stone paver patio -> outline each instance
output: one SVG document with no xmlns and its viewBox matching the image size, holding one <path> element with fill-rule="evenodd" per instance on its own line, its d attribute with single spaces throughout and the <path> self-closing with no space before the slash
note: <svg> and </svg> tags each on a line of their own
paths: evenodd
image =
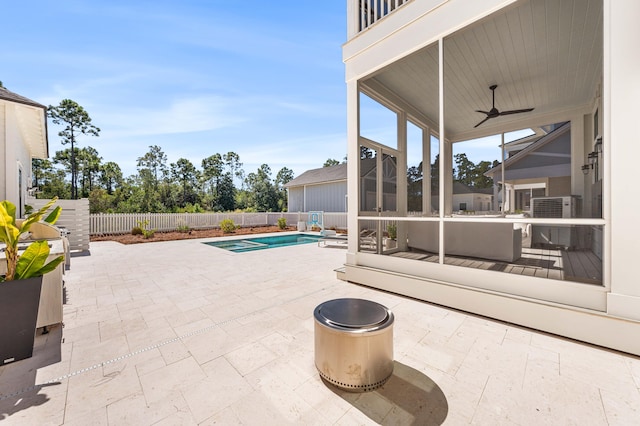
<svg viewBox="0 0 640 426">
<path fill-rule="evenodd" d="M 344 263 L 345 250 L 318 247 L 313 244 L 237 254 L 206 246 L 196 239 L 126 246 L 111 242 L 91 243 L 91 256 L 75 257 L 66 276 L 65 327 L 54 327 L 49 334 L 38 336 L 33 358 L 0 367 L 0 419 L 3 425 L 90 425 L 213 424 L 280 425 L 285 424 L 342 425 L 379 424 L 454 425 L 469 424 L 492 425 L 640 425 L 640 358 L 634 357 L 340 281 L 334 271 Z M 342 297 L 358 297 L 374 300 L 392 309 L 395 315 L 394 335 L 395 371 L 383 388 L 358 395 L 335 390 L 322 382 L 314 367 L 313 309 L 324 301 Z"/>
</svg>

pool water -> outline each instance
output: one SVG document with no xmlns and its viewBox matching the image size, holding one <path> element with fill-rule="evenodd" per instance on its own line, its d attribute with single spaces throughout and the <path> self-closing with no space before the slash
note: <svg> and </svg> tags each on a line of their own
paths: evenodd
<svg viewBox="0 0 640 426">
<path fill-rule="evenodd" d="M 312 243 L 316 242 L 322 237 L 314 235 L 302 234 L 296 234 L 292 235 L 281 235 L 277 236 L 242 239 L 222 241 L 206 242 L 205 244 L 237 253 L 288 246 Z"/>
</svg>

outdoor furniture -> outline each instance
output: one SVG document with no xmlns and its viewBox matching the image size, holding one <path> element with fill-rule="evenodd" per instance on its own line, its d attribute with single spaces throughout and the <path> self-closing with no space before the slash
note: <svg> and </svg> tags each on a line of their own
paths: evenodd
<svg viewBox="0 0 640 426">
<path fill-rule="evenodd" d="M 346 248 L 348 243 L 348 235 L 341 235 L 335 234 L 333 235 L 326 235 L 321 238 L 318 242 L 318 247 L 336 246 Z"/>
<path fill-rule="evenodd" d="M 315 354 L 315 365 L 322 378 L 335 386 L 350 392 L 362 392 L 375 389 L 383 385 L 393 373 L 393 329 L 394 315 L 389 309 L 378 303 L 367 300 L 352 298 L 330 300 L 319 305 L 314 310 Z"/>
<path fill-rule="evenodd" d="M 488 259 L 506 262 L 513 262 L 521 257 L 522 245 L 522 233 L 520 229 L 514 229 L 512 223 L 445 222 L 445 237 L 444 246 L 446 255 L 453 255 Z M 408 247 L 434 253 L 439 253 L 439 223 L 435 221 L 416 222 L 408 222 Z"/>
<path fill-rule="evenodd" d="M 359 234 L 359 245 L 361 249 L 371 249 L 375 250 L 377 246 L 377 234 L 375 230 L 367 229 L 362 229 Z"/>
</svg>

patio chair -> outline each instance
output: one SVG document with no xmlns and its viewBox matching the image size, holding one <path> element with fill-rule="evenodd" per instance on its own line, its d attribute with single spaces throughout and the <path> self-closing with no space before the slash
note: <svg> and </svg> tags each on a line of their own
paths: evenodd
<svg viewBox="0 0 640 426">
<path fill-rule="evenodd" d="M 371 249 L 375 250 L 377 247 L 377 235 L 376 230 L 364 229 L 360 231 L 359 238 L 359 244 L 360 248 Z"/>
</svg>

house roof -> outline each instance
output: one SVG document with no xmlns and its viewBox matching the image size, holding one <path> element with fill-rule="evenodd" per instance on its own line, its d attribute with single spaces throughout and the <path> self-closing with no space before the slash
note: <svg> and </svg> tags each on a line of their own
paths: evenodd
<svg viewBox="0 0 640 426">
<path fill-rule="evenodd" d="M 343 163 L 338 165 L 313 169 L 306 171 L 283 186 L 286 188 L 315 184 L 347 180 L 347 163 Z"/>
<path fill-rule="evenodd" d="M 506 159 L 504 163 L 506 168 L 508 168 L 512 165 L 525 158 L 548 143 L 552 142 L 558 137 L 569 129 L 571 125 L 570 122 L 559 123 L 551 132 L 541 137 L 516 154 Z M 492 177 L 495 181 L 494 174 L 501 172 L 501 165 L 499 165 L 485 172 L 485 176 Z"/>
<path fill-rule="evenodd" d="M 0 86 L 0 99 L 36 107 L 46 109 L 47 107 L 34 101 L 16 93 L 10 91 L 4 87 Z"/>
<path fill-rule="evenodd" d="M 0 102 L 4 101 L 14 105 L 16 122 L 23 140 L 32 158 L 48 158 L 48 153 L 47 119 L 46 116 L 47 107 L 23 96 L 10 91 L 4 87 L 0 87 Z"/>
</svg>

